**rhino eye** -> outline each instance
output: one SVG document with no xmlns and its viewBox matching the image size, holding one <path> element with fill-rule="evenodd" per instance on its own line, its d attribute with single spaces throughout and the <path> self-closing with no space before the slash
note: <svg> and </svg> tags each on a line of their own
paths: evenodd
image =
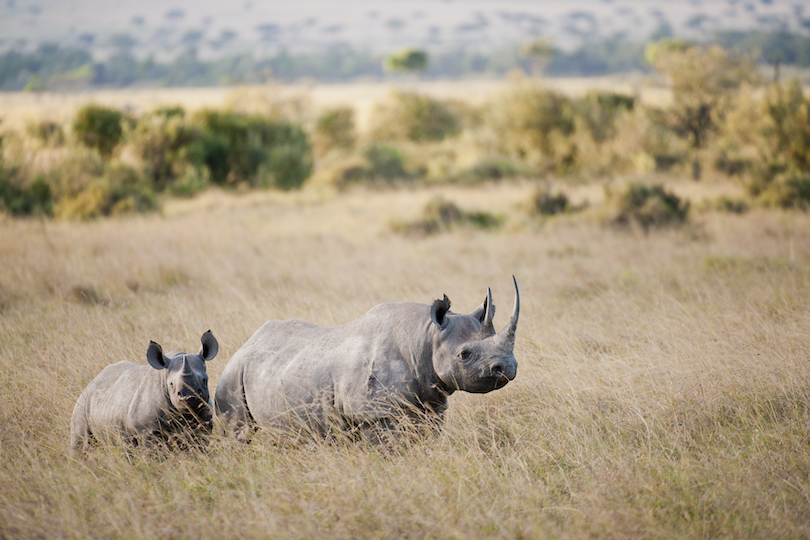
<svg viewBox="0 0 810 540">
<path fill-rule="evenodd" d="M 470 350 L 463 350 L 459 355 L 460 359 L 465 362 L 470 360 L 472 358 L 473 354 Z"/>
</svg>

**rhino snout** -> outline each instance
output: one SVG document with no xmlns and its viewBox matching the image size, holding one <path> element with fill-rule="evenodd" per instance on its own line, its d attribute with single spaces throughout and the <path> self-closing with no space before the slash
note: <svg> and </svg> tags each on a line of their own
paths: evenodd
<svg viewBox="0 0 810 540">
<path fill-rule="evenodd" d="M 490 368 L 490 376 L 496 379 L 500 383 L 506 383 L 512 380 L 516 377 L 516 373 L 517 367 L 516 362 L 495 362 Z"/>
<path fill-rule="evenodd" d="M 499 380 L 508 380 L 504 372 L 504 368 L 501 364 L 497 364 L 491 367 L 491 373 L 492 376 Z"/>
<path fill-rule="evenodd" d="M 190 390 L 192 389 L 184 388 L 178 393 L 178 397 L 181 402 L 186 402 L 194 400 L 205 401 L 206 393 L 204 389 Z"/>
</svg>

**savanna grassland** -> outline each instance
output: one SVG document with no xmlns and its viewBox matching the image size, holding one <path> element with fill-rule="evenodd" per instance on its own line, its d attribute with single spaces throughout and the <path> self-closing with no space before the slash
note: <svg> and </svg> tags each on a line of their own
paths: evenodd
<svg viewBox="0 0 810 540">
<path fill-rule="evenodd" d="M 238 193 L 210 190 L 190 200 L 167 200 L 161 213 L 81 221 L 4 218 L 0 223 L 0 450 L 0 538 L 477 538 L 810 538 L 810 216 L 800 211 L 755 207 L 746 213 L 724 212 L 700 203 L 727 186 L 715 180 L 694 181 L 671 177 L 666 186 L 692 202 L 688 221 L 676 227 L 611 226 L 599 213 L 602 185 L 565 185 L 573 204 L 589 199 L 590 209 L 543 218 L 527 210 L 536 182 L 513 180 L 467 186 L 425 186 L 402 189 L 357 188 L 339 194 L 318 191 Z M 271 318 L 299 318 L 323 325 L 341 324 L 383 301 L 431 301 L 446 292 L 456 312 L 472 312 L 492 286 L 499 329 L 512 306 L 512 274 L 520 284 L 522 305 L 515 355 L 519 363 L 517 378 L 502 390 L 487 395 L 453 394 L 442 434 L 382 449 L 362 443 L 312 442 L 290 447 L 276 447 L 260 435 L 248 446 L 215 436 L 207 452 L 146 453 L 101 446 L 84 458 L 72 457 L 68 448 L 70 411 L 83 388 L 106 364 L 123 359 L 143 363 L 150 338 L 168 349 L 197 350 L 201 333 L 211 328 L 221 348 L 209 367 L 212 392 L 228 359 L 256 328 Z M 438 194 L 466 211 L 484 210 L 500 217 L 498 228 L 456 224 L 432 234 L 402 234 L 396 224 L 413 221 Z"/>
</svg>

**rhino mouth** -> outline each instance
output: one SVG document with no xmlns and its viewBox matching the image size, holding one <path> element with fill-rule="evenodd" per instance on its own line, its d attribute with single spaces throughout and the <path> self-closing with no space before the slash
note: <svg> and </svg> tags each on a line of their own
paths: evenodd
<svg viewBox="0 0 810 540">
<path fill-rule="evenodd" d="M 510 362 L 498 362 L 491 366 L 487 377 L 494 385 L 494 389 L 500 389 L 516 378 L 517 372 L 517 366 Z"/>
<path fill-rule="evenodd" d="M 209 403 L 197 396 L 184 396 L 180 398 L 180 402 L 185 410 L 187 415 L 202 423 L 209 422 L 213 416 L 213 412 Z"/>
<path fill-rule="evenodd" d="M 494 368 L 491 373 L 491 378 L 494 379 L 495 385 L 495 389 L 499 389 L 503 387 L 511 381 L 511 380 L 504 372 L 502 368 Z"/>
<path fill-rule="evenodd" d="M 193 413 L 203 414 L 210 409 L 209 403 L 201 397 L 197 395 L 187 395 L 183 396 L 179 396 L 179 402 L 183 407 Z"/>
</svg>

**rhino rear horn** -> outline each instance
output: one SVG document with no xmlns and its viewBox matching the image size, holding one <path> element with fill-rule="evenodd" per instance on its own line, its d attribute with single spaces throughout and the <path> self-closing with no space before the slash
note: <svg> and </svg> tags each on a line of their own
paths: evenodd
<svg viewBox="0 0 810 540">
<path fill-rule="evenodd" d="M 502 348 L 512 351 L 514 347 L 516 330 L 519 316 L 520 303 L 519 292 L 515 277 L 513 275 L 513 280 L 515 287 L 515 301 L 511 317 L 508 324 L 498 335 L 498 341 Z"/>
<path fill-rule="evenodd" d="M 487 296 L 485 302 L 485 307 L 486 309 L 480 330 L 478 335 L 482 338 L 486 338 L 496 334 L 493 324 L 493 320 L 495 309 L 492 300 L 491 288 L 487 288 Z"/>
<path fill-rule="evenodd" d="M 218 342 L 209 329 L 201 337 L 201 348 L 198 354 L 202 357 L 204 361 L 210 361 L 218 354 Z"/>
</svg>

